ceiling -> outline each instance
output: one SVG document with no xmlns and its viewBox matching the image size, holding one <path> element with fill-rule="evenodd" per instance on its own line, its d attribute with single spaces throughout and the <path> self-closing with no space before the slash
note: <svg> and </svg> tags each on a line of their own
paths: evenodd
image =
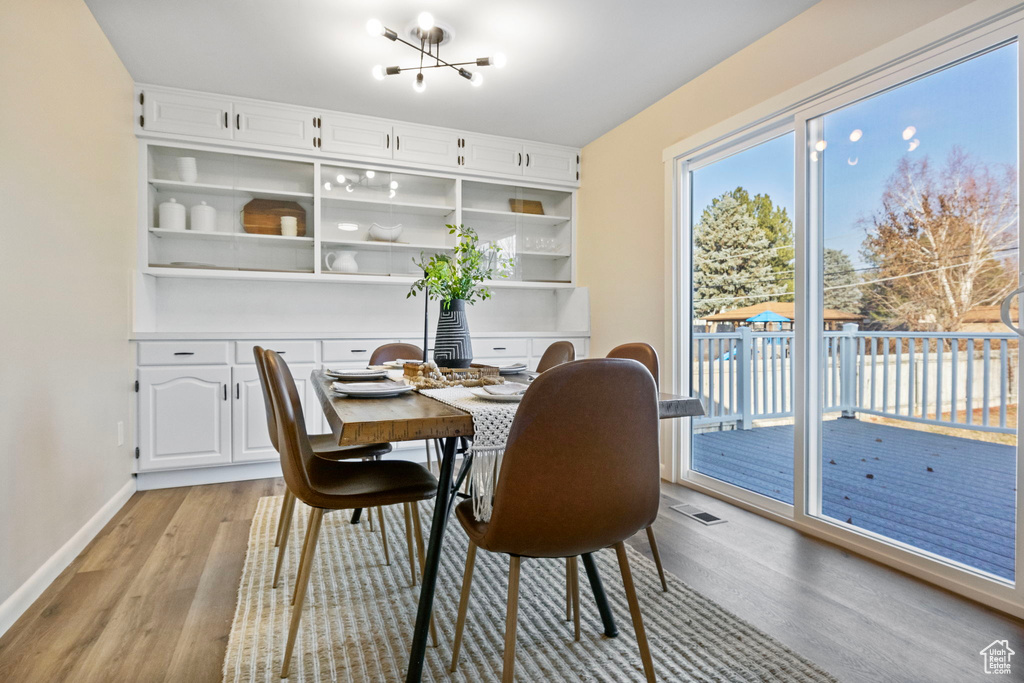
<svg viewBox="0 0 1024 683">
<path fill-rule="evenodd" d="M 589 142 L 814 4 L 814 0 L 488 0 L 85 0 L 135 81 L 302 105 L 577 146 Z M 501 51 L 509 58 L 506 68 L 483 67 L 484 83 L 479 89 L 447 68 L 426 71 L 426 92 L 414 93 L 412 73 L 375 81 L 370 73 L 374 64 L 412 66 L 417 53 L 409 47 L 367 34 L 364 24 L 373 16 L 402 34 L 423 9 L 454 29 L 454 39 L 441 50 L 450 61 L 466 61 Z"/>
</svg>

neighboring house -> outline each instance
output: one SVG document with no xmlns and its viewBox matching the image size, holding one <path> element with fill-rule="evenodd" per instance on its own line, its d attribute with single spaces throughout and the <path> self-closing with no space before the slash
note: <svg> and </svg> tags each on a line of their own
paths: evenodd
<svg viewBox="0 0 1024 683">
<path fill-rule="evenodd" d="M 993 333 L 1006 333 L 1011 332 L 1001 320 L 999 304 L 988 306 L 977 306 L 968 311 L 964 318 L 959 331 L 964 332 Z M 1016 307 L 1010 307 L 1010 318 L 1015 326 L 1018 322 L 1018 311 Z"/>
<path fill-rule="evenodd" d="M 989 674 L 1009 674 L 1011 665 L 1010 660 L 1015 653 L 1008 645 L 1008 640 L 995 640 L 979 652 L 984 658 L 984 673 Z"/>
</svg>

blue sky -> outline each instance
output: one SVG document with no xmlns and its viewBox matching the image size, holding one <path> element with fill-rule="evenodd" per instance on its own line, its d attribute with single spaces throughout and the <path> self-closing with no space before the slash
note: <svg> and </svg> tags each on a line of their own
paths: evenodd
<svg viewBox="0 0 1024 683">
<path fill-rule="evenodd" d="M 847 106 L 824 116 L 826 150 L 821 154 L 825 177 L 825 246 L 846 251 L 858 268 L 864 266 L 858 252 L 866 230 L 857 222 L 877 212 L 886 182 L 903 155 L 916 159 L 925 155 L 938 170 L 953 147 L 958 145 L 972 157 L 984 163 L 1017 165 L 1017 47 L 1014 43 L 894 89 Z M 765 192 L 793 218 L 793 136 L 792 132 L 693 172 L 692 188 L 695 221 L 712 199 L 741 185 L 753 195 Z M 850 135 L 856 128 L 863 132 L 858 142 L 850 141 Z M 915 130 L 908 141 L 902 137 L 911 125 Z M 907 149 L 915 139 L 919 143 L 913 151 Z"/>
</svg>

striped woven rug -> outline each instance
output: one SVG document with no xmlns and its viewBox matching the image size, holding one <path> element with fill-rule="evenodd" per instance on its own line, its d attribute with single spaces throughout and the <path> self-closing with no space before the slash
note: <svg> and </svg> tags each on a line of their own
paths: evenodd
<svg viewBox="0 0 1024 683">
<path fill-rule="evenodd" d="M 420 587 L 411 588 L 401 505 L 386 509 L 391 565 L 385 566 L 379 524 L 372 533 L 365 522 L 349 525 L 346 513 L 330 513 L 325 517 L 289 681 L 403 681 Z M 662 681 L 776 681 L 789 683 L 835 681 L 826 672 L 668 575 L 669 593 L 662 593 L 654 564 L 640 553 L 630 550 L 630 560 L 658 677 Z M 574 643 L 572 624 L 565 620 L 565 561 L 544 559 L 523 561 L 515 678 L 521 681 L 643 681 L 643 670 L 613 549 L 595 553 L 621 635 L 606 639 L 581 566 L 582 640 Z M 271 588 L 276 552 L 274 538 L 282 497 L 264 497 L 258 502 L 239 590 L 237 607 L 224 664 L 224 682 L 278 682 L 290 611 L 289 605 L 308 509 L 298 504 L 282 584 L 277 590 Z M 433 681 L 499 681 L 501 676 L 508 567 L 508 557 L 478 552 L 465 634 L 457 673 L 448 672 L 468 540 L 454 518 L 446 538 L 434 604 L 440 647 L 428 646 L 423 679 Z M 424 533 L 428 533 L 430 506 L 421 504 Z"/>
</svg>

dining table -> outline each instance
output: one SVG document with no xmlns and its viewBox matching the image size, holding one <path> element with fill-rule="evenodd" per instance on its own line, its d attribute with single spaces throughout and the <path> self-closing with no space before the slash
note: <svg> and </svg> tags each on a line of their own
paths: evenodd
<svg viewBox="0 0 1024 683">
<path fill-rule="evenodd" d="M 441 444 L 437 492 L 422 576 L 419 600 L 406 677 L 407 683 L 421 681 L 429 627 L 444 537 L 452 509 L 471 464 L 471 451 L 465 447 L 475 432 L 472 414 L 415 391 L 388 398 L 350 398 L 335 393 L 331 386 L 336 380 L 321 370 L 314 370 L 311 377 L 317 395 L 335 438 L 341 447 L 372 443 L 435 440 Z M 596 563 L 591 554 L 584 554 L 582 559 L 606 637 L 617 637 L 618 631 L 604 591 Z M 702 416 L 705 412 L 698 398 L 661 393 L 659 397 L 659 418 L 666 419 Z M 504 380 L 528 384 L 536 373 L 506 375 Z M 463 456 L 458 474 L 454 471 L 458 454 Z"/>
</svg>

